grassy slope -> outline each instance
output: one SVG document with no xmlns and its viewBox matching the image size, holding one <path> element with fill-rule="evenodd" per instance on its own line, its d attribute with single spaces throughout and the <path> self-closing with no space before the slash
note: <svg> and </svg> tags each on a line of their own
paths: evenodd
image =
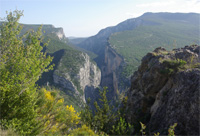
<svg viewBox="0 0 200 136">
<path fill-rule="evenodd" d="M 45 35 L 44 40 L 43 40 L 45 43 L 49 41 L 46 51 L 46 52 L 51 53 L 53 53 L 59 50 L 64 49 L 68 50 L 72 50 L 72 47 L 71 47 L 65 43 L 60 40 L 59 39 L 55 34 L 50 34 L 52 33 Z"/>
<path fill-rule="evenodd" d="M 196 25 L 192 25 L 188 23 L 166 20 L 158 18 L 146 18 L 146 20 L 157 20 L 155 21 L 159 23 L 162 25 L 146 26 L 141 26 L 131 31 L 127 31 L 118 33 L 114 33 L 114 34 L 110 36 L 109 41 L 110 45 L 120 54 L 122 55 L 127 63 L 127 66 L 125 67 L 124 74 L 127 76 L 129 76 L 136 70 L 140 63 L 140 61 L 144 55 L 149 52 L 154 50 L 156 47 L 160 47 L 161 46 L 167 48 L 165 49 L 170 49 L 192 44 L 195 43 L 199 44 L 198 33 L 199 33 L 198 26 Z"/>
</svg>

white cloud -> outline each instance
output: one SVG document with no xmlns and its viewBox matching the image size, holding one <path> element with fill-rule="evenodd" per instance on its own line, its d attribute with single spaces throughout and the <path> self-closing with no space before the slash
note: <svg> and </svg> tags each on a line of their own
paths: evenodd
<svg viewBox="0 0 200 136">
<path fill-rule="evenodd" d="M 158 1 L 149 3 L 143 3 L 136 5 L 137 10 L 143 11 L 143 13 L 146 12 L 186 12 L 184 13 L 189 12 L 195 12 L 200 13 L 200 0 L 174 0 L 164 1 L 160 0 L 158 3 Z"/>
<path fill-rule="evenodd" d="M 137 7 L 143 8 L 154 7 L 167 6 L 169 6 L 175 4 L 175 1 L 174 1 L 170 0 L 172 1 L 168 1 L 158 2 L 149 3 L 139 4 L 135 6 Z"/>
<path fill-rule="evenodd" d="M 187 0 L 185 1 L 196 3 L 200 3 L 200 0 Z"/>
<path fill-rule="evenodd" d="M 127 10 L 124 14 L 124 17 L 129 18 L 133 18 L 138 17 L 145 13 L 146 12 L 155 12 L 153 13 L 160 12 L 170 12 L 174 13 L 178 12 L 183 13 L 187 13 L 191 12 L 200 13 L 200 0 L 167 0 L 169 1 L 163 0 L 155 0 L 157 1 L 146 3 L 141 3 L 137 5 L 131 9 Z"/>
</svg>

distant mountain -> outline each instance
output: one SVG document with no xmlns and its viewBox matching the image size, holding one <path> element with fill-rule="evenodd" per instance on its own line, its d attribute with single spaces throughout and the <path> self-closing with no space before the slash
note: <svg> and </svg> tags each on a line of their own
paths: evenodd
<svg viewBox="0 0 200 136">
<path fill-rule="evenodd" d="M 170 49 L 178 47 L 182 47 L 184 45 L 199 44 L 199 36 L 198 38 L 200 22 L 199 22 L 200 14 L 191 13 L 187 14 L 177 13 L 147 13 L 139 18 L 146 21 L 151 21 L 156 23 L 159 25 L 145 25 L 138 27 L 133 30 L 125 31 L 117 33 L 112 34 L 109 38 L 109 43 L 111 47 L 115 49 L 118 53 L 122 55 L 127 65 L 124 71 L 123 71 L 126 76 L 130 76 L 137 69 L 138 64 L 139 65 L 142 58 L 147 52 L 152 51 L 157 47 L 161 46 L 169 50 Z"/>
<path fill-rule="evenodd" d="M 102 74 L 101 86 L 108 86 L 111 91 L 110 97 L 112 97 L 116 90 L 124 90 L 130 85 L 129 78 L 132 73 L 138 68 L 141 59 L 147 52 L 152 51 L 157 47 L 162 46 L 168 49 L 171 49 L 177 47 L 181 47 L 185 45 L 194 43 L 199 44 L 199 30 L 200 26 L 199 20 L 200 14 L 194 13 L 146 13 L 141 16 L 137 18 L 129 19 L 114 26 L 103 29 L 96 35 L 88 38 L 79 44 L 77 45 L 82 48 L 90 51 L 98 55 L 95 60 L 101 70 Z"/>
<path fill-rule="evenodd" d="M 82 42 L 88 38 L 89 37 L 68 37 L 69 41 L 73 44 L 76 45 Z"/>
</svg>

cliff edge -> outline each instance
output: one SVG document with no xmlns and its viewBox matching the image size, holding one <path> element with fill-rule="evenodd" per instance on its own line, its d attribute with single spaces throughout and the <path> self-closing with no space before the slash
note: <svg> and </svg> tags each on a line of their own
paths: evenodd
<svg viewBox="0 0 200 136">
<path fill-rule="evenodd" d="M 183 48 L 175 49 L 171 51 L 168 51 L 161 47 L 155 49 L 152 53 L 148 53 L 145 57 L 143 57 L 141 65 L 131 78 L 131 87 L 127 94 L 128 99 L 127 100 L 126 109 L 127 113 L 126 118 L 133 123 L 141 121 L 147 125 L 147 130 L 150 135 L 153 135 L 153 133 L 158 132 L 162 135 L 168 134 L 168 128 L 175 123 L 178 124 L 175 130 L 175 135 L 199 135 L 199 118 L 200 113 L 199 102 L 200 104 L 199 96 L 200 86 L 199 88 L 200 68 L 200 46 L 196 45 L 192 45 L 190 46 L 186 46 Z"/>
</svg>

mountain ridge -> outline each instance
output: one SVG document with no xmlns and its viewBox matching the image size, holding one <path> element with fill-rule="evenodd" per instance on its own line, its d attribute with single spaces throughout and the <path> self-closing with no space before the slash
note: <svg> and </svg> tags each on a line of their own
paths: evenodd
<svg viewBox="0 0 200 136">
<path fill-rule="evenodd" d="M 190 44 L 195 40 L 199 44 L 198 36 L 199 22 L 199 16 L 200 14 L 196 13 L 166 13 L 160 12 L 162 13 L 146 13 L 141 16 L 137 18 L 132 18 L 120 23 L 116 26 L 108 27 L 99 31 L 96 35 L 90 37 L 81 43 L 76 46 L 86 49 L 98 55 L 94 60 L 101 69 L 102 73 L 102 81 L 106 78 L 110 76 L 111 83 L 113 79 L 112 75 L 104 73 L 102 67 L 104 68 L 108 66 L 105 62 L 105 56 L 110 56 L 105 54 L 106 49 L 109 45 L 113 49 L 125 60 L 130 60 L 128 62 L 126 61 L 123 64 L 127 65 L 118 76 L 117 79 L 123 79 L 126 81 L 135 70 L 137 70 L 137 66 L 139 66 L 141 58 L 148 52 L 164 44 L 167 49 L 171 49 L 175 47 L 180 47 L 184 45 Z M 149 41 L 154 44 L 147 42 L 146 41 L 145 46 L 140 46 L 143 44 L 139 42 L 144 41 L 143 33 L 146 33 L 147 37 L 149 36 L 148 40 L 154 40 L 150 37 L 152 32 L 156 29 L 154 37 L 158 38 L 153 41 Z M 136 35 L 133 37 L 128 34 L 130 40 L 123 40 L 126 36 L 122 38 L 122 35 L 116 38 L 117 40 L 113 42 L 111 40 L 119 34 L 128 33 L 129 31 Z M 134 50 L 131 38 L 133 39 L 138 36 L 136 32 L 141 32 L 139 39 L 136 39 L 138 43 L 137 46 L 138 49 L 134 52 L 129 52 Z M 101 86 L 107 86 L 112 91 L 115 87 L 108 82 L 106 83 L 101 82 Z M 129 82 L 122 82 L 122 83 L 125 86 L 123 87 L 118 86 L 117 88 L 122 88 L 122 90 L 129 86 Z M 134 56 L 130 55 L 135 53 L 140 55 Z M 150 48 L 145 49 L 148 43 Z M 122 45 L 114 46 L 121 42 Z M 191 39 L 186 42 L 185 43 L 186 38 Z M 112 69 L 112 66 L 107 68 L 108 69 Z M 187 22 L 182 21 L 184 18 Z M 168 33 L 164 34 L 166 30 Z M 134 64 L 129 65 L 130 62 Z M 119 51 L 124 51 L 124 55 L 122 52 Z M 120 65 L 119 68 L 124 66 Z M 181 16 L 178 19 L 177 16 Z M 176 30 L 176 27 L 180 28 Z M 172 30 L 169 33 L 168 30 Z M 132 67 L 136 67 L 133 70 Z M 194 24 L 193 22 L 197 20 Z M 189 38 L 193 37 L 192 39 Z"/>
</svg>

